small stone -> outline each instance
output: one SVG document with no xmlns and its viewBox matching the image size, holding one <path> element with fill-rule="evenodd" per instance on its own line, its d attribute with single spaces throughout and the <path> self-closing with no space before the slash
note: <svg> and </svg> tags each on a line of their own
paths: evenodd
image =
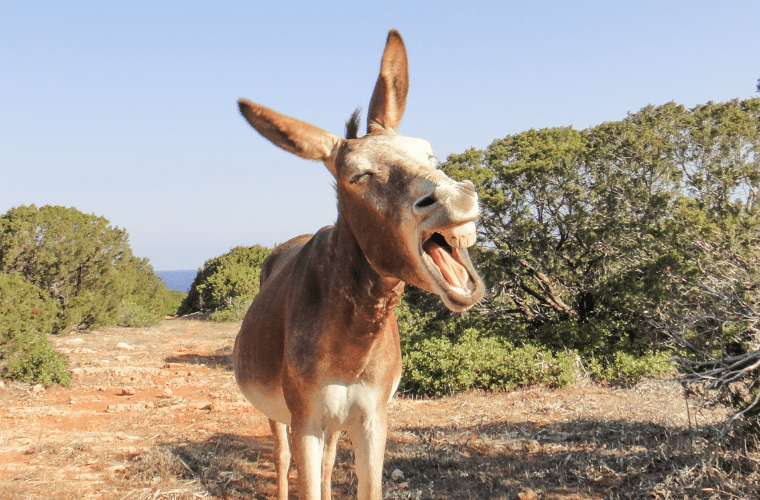
<svg viewBox="0 0 760 500">
<path fill-rule="evenodd" d="M 32 392 L 36 394 L 41 394 L 45 392 L 45 389 L 43 385 L 39 384 L 37 384 L 32 388 Z"/>
<path fill-rule="evenodd" d="M 172 397 L 173 396 L 173 392 L 171 389 L 167 388 L 163 390 L 161 394 L 161 397 L 166 398 Z"/>
<path fill-rule="evenodd" d="M 132 396 L 135 395 L 136 392 L 134 388 L 132 387 L 126 387 L 122 388 L 122 395 Z"/>
<path fill-rule="evenodd" d="M 392 472 L 391 476 L 391 480 L 395 482 L 399 482 L 404 480 L 405 478 L 403 471 L 400 470 L 400 469 L 396 469 Z"/>
<path fill-rule="evenodd" d="M 119 349 L 126 350 L 133 350 L 134 348 L 134 347 L 128 344 L 124 343 L 118 343 L 116 347 Z"/>
<path fill-rule="evenodd" d="M 75 398 L 71 397 L 69 399 L 69 404 L 71 405 L 76 404 Z"/>
<path fill-rule="evenodd" d="M 212 404 L 207 402 L 203 402 L 198 404 L 197 403 L 196 409 L 198 410 L 202 410 L 211 411 L 212 409 Z"/>
<path fill-rule="evenodd" d="M 81 338 L 76 338 L 72 339 L 68 342 L 74 344 L 82 343 L 86 342 Z"/>
<path fill-rule="evenodd" d="M 96 386 L 96 390 L 99 392 L 105 392 L 107 391 L 106 387 L 102 386 Z"/>
<path fill-rule="evenodd" d="M 127 356 L 123 355 L 120 355 L 115 357 L 116 360 L 122 362 L 127 361 L 129 358 Z"/>
<path fill-rule="evenodd" d="M 537 495 L 532 489 L 528 488 L 522 492 L 518 493 L 518 496 L 519 500 L 538 500 L 538 496 Z"/>
<path fill-rule="evenodd" d="M 155 406 L 153 402 L 148 402 L 145 404 L 145 408 L 148 409 L 154 408 Z"/>
</svg>

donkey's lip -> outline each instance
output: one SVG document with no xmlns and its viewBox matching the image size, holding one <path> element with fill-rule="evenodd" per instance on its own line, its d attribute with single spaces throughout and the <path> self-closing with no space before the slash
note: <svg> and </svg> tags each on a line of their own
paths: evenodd
<svg viewBox="0 0 760 500">
<path fill-rule="evenodd" d="M 440 233 L 453 248 L 468 248 L 474 245 L 476 238 L 476 227 L 474 221 L 449 229 L 445 231 L 440 231 Z"/>
<path fill-rule="evenodd" d="M 440 235 L 451 247 L 464 249 L 472 247 L 475 243 L 476 239 L 476 226 L 474 221 L 468 222 L 444 229 L 428 230 L 422 234 L 420 240 L 423 246 L 436 234 Z"/>
<path fill-rule="evenodd" d="M 433 292 L 439 295 L 451 310 L 463 310 L 468 308 L 483 297 L 484 288 L 470 261 L 467 249 L 475 243 L 476 234 L 474 221 L 421 235 L 420 255 L 432 282 Z"/>
</svg>

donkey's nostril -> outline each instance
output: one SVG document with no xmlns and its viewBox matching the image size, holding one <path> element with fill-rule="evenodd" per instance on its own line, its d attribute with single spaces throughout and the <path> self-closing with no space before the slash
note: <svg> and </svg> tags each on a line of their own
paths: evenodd
<svg viewBox="0 0 760 500">
<path fill-rule="evenodd" d="M 421 198 L 417 200 L 413 207 L 416 209 L 422 209 L 428 207 L 432 205 L 436 202 L 435 193 L 430 193 L 430 194 Z"/>
</svg>

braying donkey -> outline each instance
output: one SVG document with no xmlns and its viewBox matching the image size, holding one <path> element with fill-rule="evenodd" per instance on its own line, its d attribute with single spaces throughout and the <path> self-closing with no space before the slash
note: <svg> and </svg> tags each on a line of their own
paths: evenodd
<svg viewBox="0 0 760 500">
<path fill-rule="evenodd" d="M 347 124 L 347 139 L 241 98 L 238 107 L 249 123 L 270 142 L 303 158 L 322 161 L 334 177 L 337 191 L 338 216 L 335 224 L 312 235 L 299 236 L 277 247 L 262 265 L 260 291 L 250 306 L 235 342 L 233 360 L 235 377 L 244 396 L 269 418 L 275 442 L 274 454 L 279 500 L 287 499 L 292 446 L 297 471 L 299 499 L 330 498 L 332 472 L 339 433 L 346 431 L 354 447 L 359 499 L 381 500 L 382 472 L 387 430 L 387 404 L 397 389 L 402 371 L 399 336 L 394 310 L 407 282 L 439 296 L 451 311 L 464 311 L 482 298 L 485 287 L 471 264 L 467 249 L 475 243 L 479 200 L 471 182 L 455 182 L 438 169 L 429 142 L 396 134 L 405 106 L 408 88 L 407 54 L 400 34 L 393 29 L 388 36 L 379 75 L 369 106 L 367 135 L 357 138 L 358 118 Z"/>
</svg>

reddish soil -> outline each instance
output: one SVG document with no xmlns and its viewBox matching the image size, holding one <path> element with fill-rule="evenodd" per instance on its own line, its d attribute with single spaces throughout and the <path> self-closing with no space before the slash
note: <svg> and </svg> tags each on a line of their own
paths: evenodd
<svg viewBox="0 0 760 500">
<path fill-rule="evenodd" d="M 109 328 L 51 338 L 56 348 L 69 356 L 75 377 L 70 386 L 41 388 L 7 381 L 0 385 L 0 498 L 127 498 L 131 499 L 206 498 L 271 498 L 275 493 L 270 434 L 266 418 L 241 398 L 227 359 L 239 325 L 168 319 L 152 329 Z M 434 400 L 397 397 L 390 403 L 390 428 L 385 467 L 384 498 L 496 498 L 530 500 L 536 498 L 569 499 L 594 498 L 684 498 L 685 489 L 671 486 L 703 463 L 701 454 L 709 445 L 711 425 L 726 418 L 722 409 L 703 409 L 695 415 L 693 407 L 690 427 L 681 387 L 670 381 L 648 381 L 631 388 L 609 388 L 582 381 L 561 390 L 538 388 L 495 394 L 474 393 Z M 334 476 L 334 498 L 351 498 L 356 495 L 350 442 L 343 437 Z M 711 483 L 697 481 L 692 498 L 708 498 Z M 741 459 L 751 467 L 758 456 L 746 452 Z"/>
</svg>

